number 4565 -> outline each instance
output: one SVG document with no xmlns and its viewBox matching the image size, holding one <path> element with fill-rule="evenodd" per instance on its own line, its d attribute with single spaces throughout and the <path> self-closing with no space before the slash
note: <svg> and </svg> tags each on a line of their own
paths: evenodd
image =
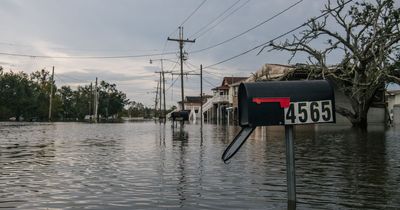
<svg viewBox="0 0 400 210">
<path fill-rule="evenodd" d="M 288 108 L 285 108 L 285 124 L 301 124 L 312 123 L 325 122 L 329 122 L 333 121 L 332 108 L 332 104 L 330 100 L 323 101 L 300 102 L 292 102 Z"/>
</svg>

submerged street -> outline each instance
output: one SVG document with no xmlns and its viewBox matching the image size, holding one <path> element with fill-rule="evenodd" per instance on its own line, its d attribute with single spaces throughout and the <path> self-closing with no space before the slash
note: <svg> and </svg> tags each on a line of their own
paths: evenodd
<svg viewBox="0 0 400 210">
<path fill-rule="evenodd" d="M 226 165 L 221 159 L 222 152 L 241 128 L 234 126 L 205 124 L 202 132 L 199 125 L 186 125 L 182 131 L 179 127 L 172 130 L 169 121 L 166 125 L 150 122 L 107 124 L 67 123 L 18 123 L 6 122 L 0 123 L 0 208 L 37 209 L 100 209 L 283 209 L 287 208 L 285 152 L 284 127 L 257 128 L 234 158 Z M 400 208 L 400 160 L 400 133 L 397 127 L 370 126 L 367 134 L 347 127 L 331 126 L 303 126 L 295 128 L 297 200 L 297 209 L 395 209 Z"/>
</svg>

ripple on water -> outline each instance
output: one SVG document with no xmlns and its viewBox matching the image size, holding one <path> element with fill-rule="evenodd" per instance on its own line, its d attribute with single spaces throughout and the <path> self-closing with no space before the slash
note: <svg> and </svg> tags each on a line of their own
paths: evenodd
<svg viewBox="0 0 400 210">
<path fill-rule="evenodd" d="M 41 209 L 80 209 L 84 208 L 107 209 L 281 209 L 287 208 L 286 193 L 286 177 L 284 132 L 281 127 L 258 128 L 235 157 L 226 165 L 220 160 L 222 152 L 240 128 L 231 126 L 205 125 L 201 133 L 198 125 L 186 125 L 183 131 L 151 122 L 140 123 L 105 124 L 65 123 L 0 123 L 0 208 Z M 400 145 L 398 128 L 383 129 L 373 126 L 367 134 L 339 126 L 319 127 L 315 130 L 308 127 L 296 127 L 296 140 L 297 206 L 301 209 L 341 209 L 358 208 L 367 209 L 400 208 L 400 176 Z"/>
</svg>

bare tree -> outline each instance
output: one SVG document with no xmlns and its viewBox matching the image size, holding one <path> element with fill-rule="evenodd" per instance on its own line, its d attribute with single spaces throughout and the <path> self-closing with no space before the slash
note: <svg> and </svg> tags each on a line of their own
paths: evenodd
<svg viewBox="0 0 400 210">
<path fill-rule="evenodd" d="M 398 71 L 399 61 L 400 35 L 400 9 L 395 7 L 393 0 L 380 0 L 356 2 L 349 5 L 343 0 L 337 0 L 335 6 L 330 0 L 325 6 L 322 19 L 313 18 L 307 23 L 303 31 L 292 39 L 279 44 L 271 43 L 272 49 L 292 52 L 292 56 L 289 61 L 300 52 L 308 55 L 308 69 L 310 78 L 322 78 L 332 80 L 351 101 L 352 110 L 337 105 L 336 111 L 350 120 L 353 126 L 367 128 L 367 114 L 374 97 L 379 89 L 389 82 L 400 82 Z M 327 65 L 327 59 L 334 54 L 342 56 L 338 64 L 333 66 Z M 326 40 L 323 46 L 316 47 L 316 43 L 321 40 Z"/>
</svg>

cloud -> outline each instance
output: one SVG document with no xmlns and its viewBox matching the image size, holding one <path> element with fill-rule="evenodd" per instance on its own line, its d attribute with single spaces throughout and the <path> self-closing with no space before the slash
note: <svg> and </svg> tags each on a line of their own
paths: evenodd
<svg viewBox="0 0 400 210">
<path fill-rule="evenodd" d="M 0 9 L 1 18 L 0 23 L 4 29 L 0 35 L 0 40 L 7 44 L 1 44 L 0 52 L 55 56 L 108 56 L 145 54 L 164 51 L 178 52 L 178 43 L 167 41 L 167 37 L 178 38 L 177 27 L 200 3 L 195 0 L 182 1 L 178 0 L 138 0 L 134 1 L 126 0 L 113 1 L 103 0 L 87 0 L 83 1 L 57 0 L 25 1 L 3 0 Z M 153 72 L 160 70 L 160 62 L 149 63 L 149 59 L 159 59 L 161 56 L 120 59 L 45 59 L 34 57 L 20 57 L 0 56 L 1 60 L 7 68 L 22 70 L 28 73 L 44 68 L 50 70 L 54 65 L 56 74 L 66 84 L 83 85 L 97 78 L 114 83 L 132 99 L 149 105 L 153 104 L 154 93 L 151 93 L 157 85 L 158 74 Z M 303 23 L 309 18 L 319 14 L 325 1 L 305 0 L 294 8 L 260 27 L 240 37 L 212 49 L 200 53 L 190 54 L 188 62 L 193 64 L 192 68 L 198 70 L 201 63 L 205 67 L 231 57 L 279 35 Z M 197 39 L 194 44 L 185 44 L 185 51 L 189 52 L 219 43 L 240 33 L 263 21 L 296 2 L 296 0 L 274 0 L 270 1 L 251 1 L 229 17 L 216 27 Z M 258 69 L 265 63 L 287 63 L 288 54 L 281 52 L 264 52 L 257 57 L 255 51 L 205 70 L 212 73 L 207 75 L 209 82 L 219 84 L 223 76 L 247 76 Z M 191 35 L 216 17 L 235 1 L 232 0 L 208 1 L 184 24 L 184 37 L 192 39 Z M 191 75 L 185 82 L 187 95 L 199 93 L 199 78 Z M 167 91 L 169 105 L 180 99 L 179 81 Z M 169 62 L 164 62 L 165 70 L 179 71 L 179 66 Z M 162 58 L 177 60 L 176 55 L 166 55 Z M 167 75 L 167 87 L 172 84 L 171 76 Z M 203 88 L 210 93 L 211 85 L 207 83 Z M 185 66 L 185 71 L 190 69 Z"/>
</svg>

